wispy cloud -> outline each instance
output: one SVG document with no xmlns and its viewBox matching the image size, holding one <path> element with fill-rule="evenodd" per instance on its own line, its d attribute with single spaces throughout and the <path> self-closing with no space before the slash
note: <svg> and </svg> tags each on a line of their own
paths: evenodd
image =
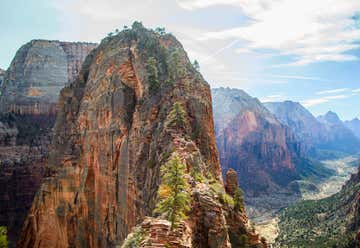
<svg viewBox="0 0 360 248">
<path fill-rule="evenodd" d="M 348 88 L 341 88 L 337 89 L 325 90 L 316 92 L 317 95 L 335 94 L 348 91 L 351 89 Z"/>
<path fill-rule="evenodd" d="M 279 102 L 284 101 L 288 98 L 282 93 L 281 94 L 271 95 L 263 97 L 260 98 L 260 101 L 263 102 Z"/>
<path fill-rule="evenodd" d="M 360 1 L 356 0 L 319 0 L 315 1 L 311 0 L 296 1 L 290 0 L 187 0 L 177 0 L 178 4 L 183 8 L 189 10 L 193 10 L 218 5 L 229 5 L 239 7 L 251 21 L 249 23 L 239 27 L 204 34 L 200 39 L 204 40 L 223 39 L 238 39 L 248 41 L 245 49 L 240 51 L 263 49 L 268 49 L 273 50 L 282 55 L 291 56 L 293 61 L 287 64 L 293 66 L 301 66 L 316 62 L 329 61 L 351 61 L 358 60 L 357 56 L 348 53 L 349 51 L 360 48 L 360 45 L 356 41 L 360 40 L 360 31 L 353 17 L 360 9 Z"/>
<path fill-rule="evenodd" d="M 310 107 L 321 104 L 331 102 L 329 101 L 344 99 L 352 97 L 353 95 L 349 94 L 351 95 L 336 95 L 320 97 L 321 98 L 308 99 L 301 102 L 301 104 L 305 106 L 306 107 Z"/>
</svg>

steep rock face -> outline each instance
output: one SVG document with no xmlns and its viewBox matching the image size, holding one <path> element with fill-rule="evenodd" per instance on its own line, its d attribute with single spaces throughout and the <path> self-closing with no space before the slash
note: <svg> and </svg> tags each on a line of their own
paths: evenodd
<svg viewBox="0 0 360 248">
<path fill-rule="evenodd" d="M 58 94 L 63 87 L 69 82 L 73 81 L 77 74 L 83 61 L 89 52 L 96 47 L 96 44 L 88 43 L 77 43 L 43 40 L 33 40 L 20 48 L 7 71 L 1 88 L 0 105 L 0 110 L 3 112 L 11 111 L 17 113 L 26 114 L 55 113 Z"/>
<path fill-rule="evenodd" d="M 348 129 L 349 128 L 359 139 L 360 137 L 360 120 L 357 118 L 354 119 L 350 121 L 345 121 L 344 123 Z"/>
<path fill-rule="evenodd" d="M 238 172 L 240 185 L 244 188 L 245 192 L 252 195 L 259 192 L 274 191 L 279 189 L 275 186 L 285 185 L 296 178 L 295 171 L 295 166 L 292 160 L 292 153 L 295 153 L 299 147 L 289 130 L 284 126 L 265 108 L 261 104 L 256 98 L 252 98 L 243 91 L 235 89 L 223 88 L 218 89 L 213 89 L 214 109 L 214 118 L 217 140 L 221 163 L 225 172 L 231 167 Z M 275 178 L 279 173 L 283 173 L 283 176 Z"/>
<path fill-rule="evenodd" d="M 280 212 L 280 221 L 279 223 L 280 233 L 276 241 L 278 247 L 359 247 L 360 227 L 360 166 L 358 173 L 351 176 L 349 180 L 343 187 L 341 191 L 327 198 L 319 200 L 309 200 L 298 203 Z"/>
<path fill-rule="evenodd" d="M 39 189 L 42 178 L 47 171 L 45 162 L 48 156 L 48 148 L 50 144 L 53 128 L 55 121 L 56 104 L 60 89 L 75 77 L 76 72 L 80 70 L 80 66 L 86 55 L 96 45 L 85 43 L 75 43 L 39 40 L 34 40 L 20 48 L 6 73 L 4 73 L 4 80 L 1 86 L 0 105 L 0 200 L 0 224 L 7 227 L 10 247 L 14 246 L 28 211 L 31 206 L 35 192 Z"/>
<path fill-rule="evenodd" d="M 296 180 L 299 180 L 310 175 L 320 178 L 328 174 L 317 173 L 317 165 L 305 158 L 302 147 L 288 127 L 279 122 L 275 116 L 269 111 L 255 98 L 250 97 L 243 90 L 224 88 L 218 89 L 213 89 L 213 97 L 214 117 L 216 136 L 220 159 L 224 173 L 231 168 L 237 171 L 239 184 L 244 190 L 247 197 L 246 199 L 250 212 L 251 217 L 256 215 L 258 211 L 265 212 L 283 207 L 300 197 L 300 192 Z"/>
<path fill-rule="evenodd" d="M 136 247 L 153 247 L 150 242 L 157 242 L 156 247 L 164 247 L 170 243 L 177 247 L 229 247 L 231 242 L 226 225 L 229 212 L 211 192 L 208 184 L 196 181 L 190 174 L 193 172 L 201 178 L 222 183 L 221 171 L 216 148 L 212 117 L 211 96 L 209 86 L 192 66 L 179 42 L 171 35 L 160 34 L 147 30 L 140 23 L 135 23 L 132 29 L 127 29 L 115 36 L 106 38 L 97 49 L 88 56 L 77 80 L 62 90 L 59 102 L 60 109 L 57 118 L 49 165 L 54 169 L 53 174 L 46 179 L 35 199 L 23 229 L 19 243 L 19 247 L 114 247 L 122 244 L 125 238 L 137 223 L 150 241 Z M 186 165 L 187 171 L 186 177 L 191 183 L 191 201 L 192 207 L 187 220 L 182 222 L 181 226 L 175 230 L 169 230 L 169 223 L 153 215 L 153 211 L 158 201 L 158 187 L 161 182 L 160 167 L 170 159 L 176 153 Z M 186 113 L 184 117 L 186 125 L 179 129 L 175 129 L 170 125 L 171 121 L 170 113 L 175 103 L 180 104 Z M 246 236 L 249 232 L 245 215 L 242 229 L 233 230 Z M 262 245 L 258 239 L 253 241 L 253 245 Z M 175 236 L 174 231 L 180 231 Z M 184 246 L 177 246 L 179 242 Z"/>
<path fill-rule="evenodd" d="M 308 152 L 315 148 L 315 145 L 321 143 L 322 140 L 325 140 L 325 127 L 305 108 L 299 103 L 290 101 L 286 101 L 282 102 L 274 102 L 264 103 L 264 106 L 272 112 L 277 118 L 282 123 L 287 126 L 291 128 L 296 137 L 304 146 L 307 151 Z"/>
</svg>

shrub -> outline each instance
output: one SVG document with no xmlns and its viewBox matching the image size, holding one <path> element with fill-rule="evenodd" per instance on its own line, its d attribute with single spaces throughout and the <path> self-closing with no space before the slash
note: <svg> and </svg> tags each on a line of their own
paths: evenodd
<svg viewBox="0 0 360 248">
<path fill-rule="evenodd" d="M 0 248 L 6 248 L 8 247 L 7 232 L 7 228 L 4 226 L 0 226 Z"/>
<path fill-rule="evenodd" d="M 239 188 L 235 191 L 234 198 L 234 210 L 237 211 L 244 212 L 244 199 L 243 195 L 244 195 L 242 190 Z"/>
</svg>

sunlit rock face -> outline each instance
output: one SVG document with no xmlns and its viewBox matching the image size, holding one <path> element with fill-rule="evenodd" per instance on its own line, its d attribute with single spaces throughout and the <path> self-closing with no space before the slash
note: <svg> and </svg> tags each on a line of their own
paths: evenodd
<svg viewBox="0 0 360 248">
<path fill-rule="evenodd" d="M 245 213 L 234 213 L 226 210 L 215 196 L 211 194 L 208 184 L 194 181 L 189 173 L 195 169 L 198 175 L 218 183 L 223 191 L 221 171 L 215 141 L 212 113 L 211 95 L 209 86 L 191 64 L 181 44 L 170 34 L 160 34 L 146 29 L 137 22 L 133 27 L 103 41 L 87 58 L 77 80 L 61 91 L 52 147 L 48 164 L 52 169 L 34 200 L 32 207 L 25 223 L 18 247 L 119 247 L 135 225 L 139 225 L 149 234 L 148 241 L 163 247 L 174 245 L 170 247 L 230 247 L 230 242 L 236 242 L 239 235 L 251 236 L 251 244 L 264 247 L 255 233 L 250 230 Z M 158 189 L 161 179 L 160 168 L 175 152 L 186 165 L 187 171 L 186 177 L 191 188 L 191 212 L 177 233 L 170 229 L 169 222 L 153 215 L 153 211 L 158 201 Z M 184 108 L 186 125 L 179 129 L 168 127 L 169 113 L 176 102 Z M 136 247 L 149 247 L 147 243 Z"/>
<path fill-rule="evenodd" d="M 244 189 L 249 215 L 253 217 L 287 206 L 301 197 L 300 188 L 297 181 L 307 178 L 318 180 L 331 175 L 331 172 L 320 165 L 314 163 L 305 156 L 305 150 L 292 131 L 288 126 L 280 122 L 278 118 L 273 114 L 257 99 L 250 96 L 242 90 L 226 88 L 212 89 L 213 97 L 214 118 L 216 137 L 220 159 L 224 175 L 229 168 L 235 170 L 238 174 L 238 184 Z"/>
<path fill-rule="evenodd" d="M 0 224 L 8 228 L 10 247 L 14 246 L 19 234 L 21 227 L 33 200 L 35 193 L 39 188 L 43 177 L 46 173 L 45 162 L 48 156 L 48 149 L 51 142 L 52 131 L 55 121 L 57 100 L 61 89 L 75 78 L 86 55 L 97 45 L 86 43 L 77 43 L 41 40 L 34 40 L 20 48 L 7 71 L 0 71 L 0 86 L 0 178 Z"/>
</svg>

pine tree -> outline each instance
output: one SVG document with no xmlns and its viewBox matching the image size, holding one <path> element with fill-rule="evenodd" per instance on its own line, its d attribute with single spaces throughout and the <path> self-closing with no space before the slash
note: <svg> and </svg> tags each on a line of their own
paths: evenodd
<svg viewBox="0 0 360 248">
<path fill-rule="evenodd" d="M 199 72 L 200 70 L 200 66 L 198 61 L 196 60 L 194 60 L 193 65 L 195 69 L 195 70 Z"/>
<path fill-rule="evenodd" d="M 167 117 L 167 119 L 165 125 L 168 127 L 178 130 L 185 130 L 186 132 L 188 125 L 188 121 L 186 117 L 186 113 L 183 107 L 179 102 L 175 102 L 172 108 Z"/>
<path fill-rule="evenodd" d="M 148 73 L 149 87 L 150 94 L 154 94 L 158 92 L 160 88 L 160 83 L 158 78 L 158 74 L 157 61 L 154 57 L 149 57 L 149 60 L 148 58 L 147 63 L 146 68 Z"/>
<path fill-rule="evenodd" d="M 160 201 L 154 212 L 162 214 L 165 218 L 171 222 L 171 230 L 182 220 L 186 218 L 186 214 L 189 210 L 190 198 L 188 191 L 188 184 L 184 176 L 186 172 L 186 166 L 181 162 L 179 157 L 175 154 L 169 162 L 162 166 L 161 170 L 162 176 L 162 183 L 159 188 L 158 194 L 160 199 Z"/>
</svg>

